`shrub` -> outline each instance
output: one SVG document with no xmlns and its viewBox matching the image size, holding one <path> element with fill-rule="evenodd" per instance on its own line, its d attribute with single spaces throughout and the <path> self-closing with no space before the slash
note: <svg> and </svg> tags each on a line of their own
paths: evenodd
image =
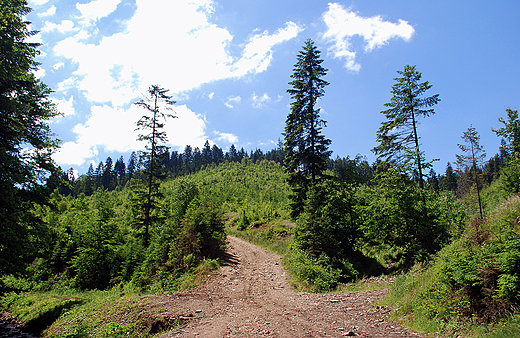
<svg viewBox="0 0 520 338">
<path fill-rule="evenodd" d="M 323 253 L 317 258 L 301 250 L 293 249 L 289 255 L 285 256 L 284 260 L 284 264 L 288 269 L 291 275 L 294 277 L 293 282 L 300 283 L 302 285 L 296 285 L 305 290 L 317 292 L 324 292 L 333 290 L 339 284 L 342 273 L 341 269 L 332 267 L 330 263 L 330 258 Z"/>
<path fill-rule="evenodd" d="M 441 250 L 432 265 L 422 273 L 409 275 L 406 279 L 406 283 L 397 283 L 390 295 L 392 302 L 399 306 L 401 314 L 411 314 L 411 319 L 416 321 L 428 319 L 443 327 L 455 323 L 471 320 L 480 322 L 497 323 L 517 309 L 520 304 L 520 232 L 517 224 L 520 213 L 520 197 L 512 197 L 496 209 L 487 222 L 479 219 L 470 222 L 463 236 Z"/>
<path fill-rule="evenodd" d="M 453 200 L 452 195 L 448 193 L 439 195 L 434 192 L 421 189 L 406 175 L 395 169 L 390 169 L 377 175 L 378 185 L 364 185 L 357 189 L 355 212 L 359 217 L 359 225 L 362 232 L 364 241 L 373 245 L 385 245 L 398 248 L 402 251 L 409 268 L 416 262 L 429 260 L 430 255 L 436 252 L 449 242 L 452 236 L 460 234 L 465 218 L 464 212 Z"/>
<path fill-rule="evenodd" d="M 358 231 L 353 212 L 353 190 L 352 186 L 344 184 L 338 181 L 330 180 L 325 180 L 309 188 L 306 203 L 302 214 L 294 230 L 294 241 L 297 248 L 308 252 L 315 257 L 319 257 L 322 253 L 329 257 L 336 257 L 340 259 L 348 257 L 352 250 L 352 246 L 358 235 Z"/>
</svg>

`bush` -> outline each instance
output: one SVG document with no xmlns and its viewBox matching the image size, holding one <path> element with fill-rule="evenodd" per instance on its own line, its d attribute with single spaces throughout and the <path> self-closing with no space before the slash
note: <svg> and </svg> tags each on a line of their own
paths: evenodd
<svg viewBox="0 0 520 338">
<path fill-rule="evenodd" d="M 465 219 L 464 213 L 449 193 L 439 195 L 431 191 L 420 189 L 417 184 L 406 175 L 392 168 L 377 175 L 377 185 L 364 185 L 357 189 L 356 196 L 357 203 L 355 209 L 356 214 L 359 215 L 359 225 L 363 235 L 363 240 L 371 245 L 384 245 L 400 249 L 402 251 L 409 269 L 416 262 L 429 260 L 431 254 L 436 252 L 449 242 L 454 235 L 460 235 Z"/>
<path fill-rule="evenodd" d="M 520 158 L 516 157 L 512 157 L 509 161 L 506 167 L 501 170 L 500 175 L 500 182 L 502 187 L 508 194 L 512 195 L 520 193 Z"/>
<path fill-rule="evenodd" d="M 180 234 L 176 245 L 184 258 L 187 255 L 192 254 L 196 257 L 197 261 L 207 258 L 218 258 L 222 256 L 225 250 L 226 245 L 224 227 L 221 217 L 220 209 L 215 207 L 212 202 L 194 199 L 190 204 L 186 212 L 185 217 L 182 222 Z"/>
<path fill-rule="evenodd" d="M 323 292 L 330 291 L 337 287 L 342 276 L 342 271 L 338 268 L 333 268 L 330 263 L 330 259 L 323 252 L 318 259 L 301 250 L 293 249 L 289 255 L 285 256 L 284 260 L 284 264 L 293 277 L 293 282 L 300 284 L 295 286 L 314 292 Z"/>
<path fill-rule="evenodd" d="M 491 323 L 497 323 L 516 310 L 520 304 L 520 234 L 518 223 L 520 212 L 520 197 L 514 196 L 495 210 L 487 222 L 477 219 L 469 223 L 464 235 L 440 251 L 432 265 L 422 273 L 409 275 L 406 279 L 406 283 L 396 283 L 390 295 L 391 302 L 397 305 L 401 314 L 409 314 L 412 321 L 428 319 L 438 324 L 441 328 L 456 323 L 468 321 Z"/>
<path fill-rule="evenodd" d="M 344 184 L 338 181 L 330 180 L 325 180 L 315 185 L 310 187 L 307 194 L 307 198 L 304 210 L 294 230 L 294 242 L 296 247 L 301 250 L 308 252 L 315 257 L 319 257 L 322 253 L 329 257 L 335 257 L 339 259 L 347 258 L 351 254 L 353 245 L 358 236 L 358 231 L 353 210 L 353 190 L 352 186 Z"/>
</svg>

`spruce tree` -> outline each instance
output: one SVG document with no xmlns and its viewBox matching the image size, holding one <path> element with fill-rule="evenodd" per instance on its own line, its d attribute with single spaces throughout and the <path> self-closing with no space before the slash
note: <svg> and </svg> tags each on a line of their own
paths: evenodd
<svg viewBox="0 0 520 338">
<path fill-rule="evenodd" d="M 431 107 L 440 101 L 438 94 L 428 97 L 422 97 L 425 92 L 433 86 L 427 81 L 420 83 L 422 74 L 416 70 L 415 66 L 406 65 L 403 71 L 396 71 L 402 76 L 394 79 L 396 82 L 392 87 L 391 93 L 394 94 L 390 102 L 385 104 L 389 109 L 380 112 L 385 115 L 387 121 L 381 122 L 381 126 L 377 133 L 377 141 L 379 145 L 372 149 L 380 160 L 393 162 L 404 165 L 411 173 L 416 172 L 420 189 L 424 188 L 423 170 L 425 169 L 425 164 L 424 155 L 420 150 L 420 144 L 417 129 L 419 123 L 418 117 L 428 117 L 436 112 Z"/>
<path fill-rule="evenodd" d="M 303 210 L 306 193 L 310 184 L 315 184 L 317 179 L 321 177 L 327 166 L 327 161 L 331 153 L 328 149 L 331 142 L 321 133 L 322 127 L 326 126 L 326 121 L 322 120 L 319 115 L 320 109 L 316 107 L 317 102 L 325 93 L 324 89 L 329 83 L 321 78 L 327 74 L 327 70 L 321 65 L 323 61 L 320 57 L 321 52 L 317 48 L 312 40 L 308 39 L 299 54 L 291 76 L 293 80 L 289 82 L 291 89 L 286 90 L 292 97 L 291 110 L 287 117 L 284 135 L 284 145 L 286 170 L 289 175 L 289 183 L 293 192 L 291 198 L 292 217 L 297 217 Z"/>
<path fill-rule="evenodd" d="M 127 167 L 127 172 L 128 176 L 127 180 L 130 181 L 137 170 L 138 162 L 137 154 L 134 152 L 132 152 L 129 159 Z"/>
<path fill-rule="evenodd" d="M 473 171 L 479 206 L 480 218 L 483 219 L 482 202 L 481 204 L 480 191 L 479 172 L 478 168 L 482 163 L 486 156 L 483 147 L 479 144 L 480 136 L 474 127 L 470 126 L 467 131 L 463 134 L 462 138 L 466 144 L 458 144 L 458 146 L 465 154 L 457 154 L 457 166 L 464 171 Z"/>
<path fill-rule="evenodd" d="M 175 104 L 171 96 L 167 95 L 168 90 L 156 85 L 152 85 L 148 91 L 148 97 L 133 104 L 135 104 L 147 110 L 151 115 L 143 115 L 137 123 L 137 130 L 144 132 L 138 135 L 138 141 L 146 141 L 146 150 L 142 152 L 140 157 L 144 164 L 144 168 L 146 190 L 137 190 L 136 200 L 142 212 L 139 216 L 138 223 L 144 227 L 144 246 L 147 247 L 149 242 L 149 230 L 154 220 L 152 213 L 156 206 L 157 200 L 159 196 L 159 180 L 165 178 L 160 163 L 160 156 L 168 149 L 164 144 L 167 140 L 166 132 L 163 130 L 166 118 L 175 118 L 174 115 L 161 111 L 160 106 L 161 102 L 165 104 L 167 110 L 172 109 L 168 106 Z"/>
<path fill-rule="evenodd" d="M 518 115 L 518 111 L 511 108 L 506 108 L 507 116 L 507 120 L 504 119 L 504 117 L 500 117 L 499 120 L 504 126 L 498 129 L 492 128 L 491 130 L 501 137 L 503 141 L 501 145 L 501 149 L 505 152 L 504 153 L 512 155 L 514 157 L 519 157 L 520 153 L 520 120 Z"/>
<path fill-rule="evenodd" d="M 453 168 L 450 162 L 448 162 L 446 168 L 445 174 L 442 178 L 440 185 L 442 190 L 450 191 L 452 192 L 456 192 L 457 188 L 457 176 L 453 169 Z"/>
<path fill-rule="evenodd" d="M 86 177 L 86 184 L 85 191 L 85 195 L 89 196 L 92 195 L 93 191 L 93 187 L 95 183 L 95 174 L 92 162 L 89 166 Z"/>
<path fill-rule="evenodd" d="M 202 149 L 202 163 L 205 165 L 207 165 L 211 163 L 212 161 L 212 153 L 210 144 L 208 140 L 207 139 Z"/>
<path fill-rule="evenodd" d="M 29 30 L 30 23 L 26 21 L 26 16 L 31 10 L 25 0 L 0 0 L 0 165 L 0 274 L 18 272 L 25 267 L 24 263 L 31 259 L 33 247 L 28 241 L 35 238 L 43 227 L 31 210 L 33 203 L 45 202 L 52 187 L 47 186 L 47 177 L 56 177 L 57 168 L 51 158 L 52 153 L 57 149 L 58 143 L 51 131 L 47 121 L 59 114 L 49 98 L 51 91 L 46 85 L 36 78 L 34 74 L 40 64 L 34 60 L 39 53 L 39 44 L 27 42 L 29 38 L 37 33 Z"/>
<path fill-rule="evenodd" d="M 211 149 L 212 155 L 212 161 L 216 164 L 218 164 L 222 162 L 224 158 L 224 154 L 222 149 L 220 148 L 215 144 L 214 144 Z"/>
<path fill-rule="evenodd" d="M 113 168 L 113 161 L 111 157 L 108 157 L 105 162 L 103 175 L 102 180 L 103 187 L 108 190 L 112 190 L 112 186 Z"/>
<path fill-rule="evenodd" d="M 124 186 L 125 183 L 124 178 L 126 170 L 126 165 L 125 165 L 123 156 L 121 155 L 119 159 L 116 162 L 114 166 L 114 171 L 118 181 L 117 184 L 118 185 Z"/>
<path fill-rule="evenodd" d="M 190 146 L 192 145 L 186 145 L 186 146 L 183 153 L 183 157 L 185 164 L 185 168 L 188 173 L 191 173 L 191 169 L 193 160 L 193 148 Z"/>
</svg>

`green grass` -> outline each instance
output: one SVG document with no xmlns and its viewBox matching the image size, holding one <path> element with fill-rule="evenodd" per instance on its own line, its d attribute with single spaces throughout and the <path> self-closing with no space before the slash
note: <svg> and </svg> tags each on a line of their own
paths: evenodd
<svg viewBox="0 0 520 338">
<path fill-rule="evenodd" d="M 42 294 L 32 294 L 26 293 L 22 294 L 18 294 L 11 292 L 2 299 L 2 308 L 7 310 L 14 315 L 21 321 L 25 323 L 26 329 L 32 333 L 38 335 L 48 326 L 56 320 L 64 313 L 75 307 L 85 303 L 86 299 L 77 295 L 64 297 L 60 295 L 50 293 Z"/>
<path fill-rule="evenodd" d="M 100 291 L 96 290 L 83 292 L 71 290 L 60 292 L 50 292 L 35 294 L 24 293 L 20 294 L 10 293 L 2 299 L 2 308 L 7 310 L 25 324 L 27 330 L 36 335 L 43 337 L 61 337 L 150 337 L 159 332 L 180 326 L 180 322 L 165 316 L 159 304 L 154 304 L 146 297 L 129 288 L 114 287 L 110 290 Z"/>
<path fill-rule="evenodd" d="M 88 301 L 62 314 L 54 324 L 42 333 L 42 337 L 136 337 L 150 337 L 158 333 L 178 327 L 181 323 L 165 315 L 161 305 L 150 302 L 148 297 L 135 294 L 122 294 L 120 289 L 115 288 L 109 291 L 92 291 L 87 293 Z"/>
<path fill-rule="evenodd" d="M 230 219 L 226 228 L 226 233 L 229 235 L 240 238 L 248 242 L 252 243 L 270 251 L 275 252 L 282 256 L 286 255 L 289 251 L 292 240 L 292 226 L 290 223 L 280 220 L 276 220 L 272 223 L 264 224 L 260 227 L 256 228 L 252 227 L 245 230 L 237 230 L 233 223 L 233 219 Z"/>
<path fill-rule="evenodd" d="M 466 230 L 462 237 L 457 239 L 441 250 L 427 266 L 416 266 L 414 270 L 405 275 L 398 277 L 383 304 L 391 306 L 395 309 L 394 318 L 416 331 L 432 334 L 441 337 L 520 337 L 520 318 L 518 312 L 519 282 L 517 265 L 520 261 L 520 229 L 518 225 L 518 216 L 520 212 L 520 197 L 514 196 L 494 208 L 485 221 L 475 220 L 469 222 Z"/>
<path fill-rule="evenodd" d="M 150 286 L 145 295 L 140 288 L 135 287 L 130 283 L 119 285 L 107 290 L 95 290 L 83 291 L 67 288 L 45 292 L 23 292 L 19 293 L 11 292 L 3 296 L 0 302 L 1 309 L 9 312 L 21 321 L 25 323 L 28 330 L 36 335 L 43 337 L 75 338 L 84 337 L 128 337 L 147 338 L 159 333 L 174 329 L 183 323 L 175 319 L 175 314 L 167 314 L 161 304 L 157 304 L 150 300 L 149 295 L 190 289 L 201 283 L 207 275 L 219 268 L 219 261 L 209 259 L 204 261 L 196 268 L 175 280 L 169 281 L 161 280 Z M 15 281 L 12 277 L 10 282 L 17 285 L 23 285 L 24 281 Z"/>
<path fill-rule="evenodd" d="M 225 215 L 226 223 L 226 234 L 240 238 L 282 256 L 282 264 L 287 271 L 290 277 L 290 283 L 293 288 L 298 291 L 309 292 L 351 292 L 389 288 L 392 284 L 392 278 L 364 278 L 352 283 L 338 284 L 334 281 L 338 278 L 333 271 L 329 270 L 322 266 L 318 266 L 301 255 L 295 252 L 291 247 L 294 224 L 285 219 L 278 218 L 269 223 L 258 226 L 250 226 L 243 230 L 238 229 L 237 220 L 240 216 L 235 213 L 230 213 Z M 333 283 L 336 287 L 331 287 Z M 389 257 L 385 257 L 387 261 Z"/>
<path fill-rule="evenodd" d="M 498 324 L 493 327 L 493 331 L 485 335 L 485 338 L 505 338 L 520 337 L 520 315 L 515 315 L 508 320 L 503 322 L 499 322 Z"/>
</svg>

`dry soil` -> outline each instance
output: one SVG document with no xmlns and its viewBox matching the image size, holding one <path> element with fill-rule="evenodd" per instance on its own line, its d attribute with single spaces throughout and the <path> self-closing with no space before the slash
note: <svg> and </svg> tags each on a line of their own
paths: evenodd
<svg viewBox="0 0 520 338">
<path fill-rule="evenodd" d="M 180 337 L 343 337 L 347 336 L 368 337 L 419 337 L 421 336 L 388 320 L 389 310 L 374 304 L 384 296 L 387 290 L 381 290 L 337 293 L 333 294 L 312 294 L 293 291 L 289 285 L 286 272 L 280 264 L 280 257 L 273 253 L 269 253 L 254 245 L 233 237 L 228 237 L 228 257 L 220 272 L 209 276 L 205 283 L 192 291 L 160 296 L 157 300 L 162 302 L 167 312 L 185 321 L 184 325 L 176 330 L 162 335 L 161 338 Z"/>
</svg>

